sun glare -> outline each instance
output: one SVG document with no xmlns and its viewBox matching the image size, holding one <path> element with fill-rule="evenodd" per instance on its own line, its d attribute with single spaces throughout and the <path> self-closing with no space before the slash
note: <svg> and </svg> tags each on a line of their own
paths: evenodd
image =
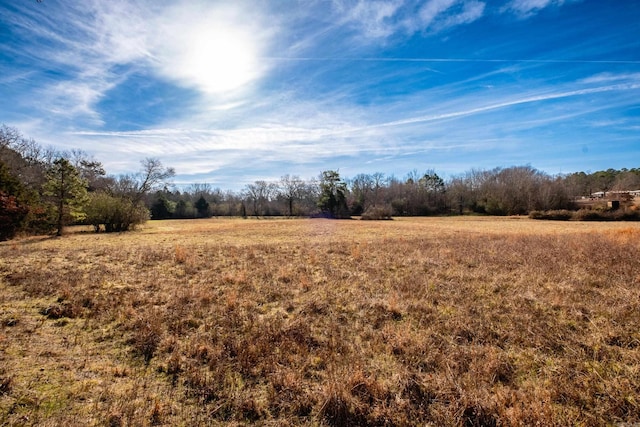
<svg viewBox="0 0 640 427">
<path fill-rule="evenodd" d="M 259 37 L 235 15 L 225 11 L 217 10 L 197 16 L 191 15 L 175 15 L 176 21 L 171 22 L 168 33 L 159 35 L 163 42 L 159 49 L 162 53 L 159 59 L 162 74 L 187 86 L 194 87 L 206 93 L 219 94 L 237 90 L 259 77 L 260 71 L 258 61 Z"/>
<path fill-rule="evenodd" d="M 205 91 L 214 93 L 225 92 L 237 89 L 253 80 L 257 73 L 255 63 L 255 50 L 250 39 L 240 31 L 233 28 L 204 28 L 193 33 L 189 45 L 185 46 L 184 61 L 180 66 L 182 74 L 191 78 L 196 85 Z"/>
</svg>

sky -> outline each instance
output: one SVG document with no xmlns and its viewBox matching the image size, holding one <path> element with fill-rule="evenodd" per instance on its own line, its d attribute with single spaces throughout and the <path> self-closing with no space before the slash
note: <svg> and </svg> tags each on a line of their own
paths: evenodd
<svg viewBox="0 0 640 427">
<path fill-rule="evenodd" d="M 434 170 L 445 179 L 476 169 L 528 165 L 552 175 L 583 171 L 640 167 L 640 1 L 630 0 L 287 0 L 253 1 L 173 0 L 0 0 L 0 123 L 17 128 L 24 136 L 60 150 L 82 149 L 103 163 L 109 174 L 133 173 L 140 169 L 140 161 L 151 156 L 176 169 L 175 184 L 207 183 L 225 190 L 239 190 L 255 180 L 278 181 L 285 173 L 311 179 L 324 170 L 338 170 L 343 177 L 378 172 L 401 179 L 412 171 Z"/>
</svg>

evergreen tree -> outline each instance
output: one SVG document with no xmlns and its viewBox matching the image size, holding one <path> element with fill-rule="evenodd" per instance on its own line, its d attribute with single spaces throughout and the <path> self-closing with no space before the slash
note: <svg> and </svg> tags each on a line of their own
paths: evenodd
<svg viewBox="0 0 640 427">
<path fill-rule="evenodd" d="M 164 194 L 160 194 L 156 200 L 151 206 L 151 218 L 157 220 L 171 218 L 173 215 L 176 208 L 176 203 L 169 200 L 167 198 Z"/>
<path fill-rule="evenodd" d="M 57 235 L 61 237 L 65 224 L 71 221 L 78 221 L 84 219 L 85 215 L 83 211 L 83 206 L 87 200 L 87 184 L 86 180 L 82 179 L 77 169 L 65 158 L 59 158 L 53 162 L 46 174 L 47 180 L 44 186 L 44 194 L 51 197 L 54 202 L 56 208 L 57 224 Z"/>
<path fill-rule="evenodd" d="M 206 200 L 202 194 L 199 199 L 196 202 L 194 206 L 195 207 L 197 211 L 198 217 L 205 218 L 210 217 L 210 206 L 208 202 Z"/>
<path fill-rule="evenodd" d="M 345 182 L 341 180 L 339 173 L 336 171 L 323 171 L 320 177 L 320 196 L 318 202 L 318 206 L 322 211 L 325 216 L 332 218 L 346 218 L 350 217 L 346 200 L 347 187 Z"/>
</svg>

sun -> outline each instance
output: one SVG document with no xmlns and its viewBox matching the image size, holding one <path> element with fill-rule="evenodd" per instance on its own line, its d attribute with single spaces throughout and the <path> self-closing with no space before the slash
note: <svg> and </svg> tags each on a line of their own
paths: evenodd
<svg viewBox="0 0 640 427">
<path fill-rule="evenodd" d="M 246 23 L 239 12 L 219 9 L 206 11 L 191 9 L 187 13 L 184 9 L 172 14 L 170 21 L 158 34 L 157 45 L 157 64 L 162 75 L 184 86 L 192 87 L 207 94 L 224 94 L 241 89 L 259 77 L 261 73 L 261 69 L 258 58 L 261 45 L 258 31 Z"/>
<path fill-rule="evenodd" d="M 253 41 L 241 30 L 224 26 L 216 25 L 210 28 L 200 28 L 193 32 L 190 39 L 185 46 L 182 63 L 177 66 L 180 74 L 191 81 L 198 87 L 208 93 L 222 93 L 238 89 L 255 79 L 258 73 L 258 68 L 256 58 L 257 54 Z"/>
</svg>

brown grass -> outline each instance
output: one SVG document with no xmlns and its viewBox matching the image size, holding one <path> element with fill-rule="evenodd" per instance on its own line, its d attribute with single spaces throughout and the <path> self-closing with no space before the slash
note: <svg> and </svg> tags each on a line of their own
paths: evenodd
<svg viewBox="0 0 640 427">
<path fill-rule="evenodd" d="M 285 425 L 478 425 L 605 425 L 640 422 L 640 227 L 630 223 L 550 223 L 518 218 L 462 218 L 398 219 L 388 222 L 308 220 L 205 220 L 152 222 L 136 233 L 94 235 L 77 228 L 64 238 L 32 238 L 0 244 L 0 424 L 5 425 Z"/>
</svg>

